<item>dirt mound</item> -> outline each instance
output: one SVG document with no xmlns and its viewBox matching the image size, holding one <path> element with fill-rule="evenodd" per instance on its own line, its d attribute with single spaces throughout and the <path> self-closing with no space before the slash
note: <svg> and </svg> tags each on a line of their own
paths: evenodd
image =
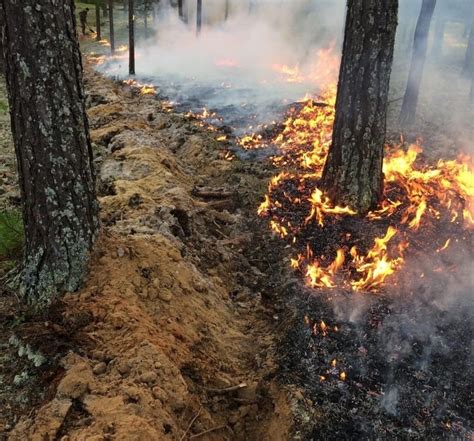
<svg viewBox="0 0 474 441">
<path fill-rule="evenodd" d="M 251 246 L 252 237 L 243 220 L 249 218 L 248 205 L 262 185 L 261 179 L 244 171 L 241 164 L 220 159 L 222 146 L 214 132 L 206 130 L 199 122 L 171 112 L 152 96 L 141 96 L 132 88 L 109 81 L 88 70 L 87 77 L 89 112 L 98 173 L 103 232 L 91 264 L 91 273 L 86 287 L 79 293 L 66 295 L 61 310 L 63 326 L 75 343 L 61 360 L 50 396 L 33 416 L 23 418 L 9 434 L 9 439 L 115 440 L 248 439 L 287 439 L 291 421 L 287 396 L 272 379 L 276 369 L 273 360 L 275 342 L 272 308 L 263 305 L 257 287 L 263 275 L 244 257 L 243 248 Z"/>
</svg>

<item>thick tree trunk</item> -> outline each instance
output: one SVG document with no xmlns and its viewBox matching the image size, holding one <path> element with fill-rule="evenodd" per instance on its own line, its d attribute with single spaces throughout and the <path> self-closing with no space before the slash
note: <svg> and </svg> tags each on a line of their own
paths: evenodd
<svg viewBox="0 0 474 441">
<path fill-rule="evenodd" d="M 115 44 L 114 23 L 114 13 L 113 0 L 108 0 L 109 4 L 108 3 L 109 21 L 109 38 L 111 49 L 111 54 L 114 55 L 115 53 Z"/>
<path fill-rule="evenodd" d="M 134 27 L 134 0 L 128 0 L 128 11 L 129 15 L 128 17 L 129 39 L 129 75 L 135 75 L 135 42 Z"/>
<path fill-rule="evenodd" d="M 197 35 L 200 35 L 202 26 L 202 0 L 197 0 L 197 4 L 196 23 L 196 31 Z"/>
<path fill-rule="evenodd" d="M 0 75 L 3 75 L 4 73 L 4 59 L 3 48 L 1 36 L 0 34 Z M 0 18 L 0 30 L 1 28 L 1 16 Z"/>
<path fill-rule="evenodd" d="M 428 38 L 431 21 L 436 4 L 436 0 L 423 0 L 414 38 L 414 45 L 412 58 L 407 87 L 405 93 L 400 116 L 400 123 L 403 128 L 414 122 L 415 118 L 421 84 L 428 45 Z"/>
<path fill-rule="evenodd" d="M 463 68 L 463 74 L 469 78 L 472 76 L 472 72 L 474 69 L 474 20 L 473 20 L 469 34 L 468 46 L 466 52 L 465 60 Z"/>
<path fill-rule="evenodd" d="M 100 1 L 98 0 L 96 0 L 95 10 L 96 14 L 96 40 L 99 41 L 101 40 L 101 22 L 100 5 Z"/>
<path fill-rule="evenodd" d="M 333 135 L 333 141 L 323 173 L 322 186 L 335 204 L 349 206 L 361 213 L 365 213 L 377 206 L 382 196 L 383 186 L 382 165 L 386 126 L 386 115 L 389 85 L 397 24 L 398 0 L 349 0 L 347 14 L 336 107 L 336 114 Z"/>
<path fill-rule="evenodd" d="M 39 8 L 37 0 L 0 0 L 0 13 L 4 14 L 3 30 L 6 61 L 6 76 L 9 95 L 12 129 L 18 165 L 19 179 L 23 203 L 23 213 L 25 229 L 25 251 L 22 292 L 29 303 L 40 309 L 66 291 L 75 291 L 81 287 L 87 272 L 89 255 L 98 230 L 98 205 L 96 199 L 92 152 L 85 109 L 85 99 L 82 81 L 82 62 L 76 34 L 74 0 L 64 0 L 60 3 L 42 2 Z"/>
</svg>

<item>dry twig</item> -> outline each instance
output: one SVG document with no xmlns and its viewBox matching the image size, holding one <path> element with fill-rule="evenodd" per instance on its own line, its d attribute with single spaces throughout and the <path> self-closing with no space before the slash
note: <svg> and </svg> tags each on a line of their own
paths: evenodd
<svg viewBox="0 0 474 441">
<path fill-rule="evenodd" d="M 190 436 L 190 439 L 194 439 L 206 434 L 222 429 L 227 427 L 227 425 L 220 425 L 222 426 L 217 426 L 210 429 L 206 430 L 194 435 Z"/>
</svg>

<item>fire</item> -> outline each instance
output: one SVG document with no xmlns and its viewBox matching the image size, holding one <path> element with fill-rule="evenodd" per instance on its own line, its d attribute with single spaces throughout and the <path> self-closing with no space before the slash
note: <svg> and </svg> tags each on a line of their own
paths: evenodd
<svg viewBox="0 0 474 441">
<path fill-rule="evenodd" d="M 334 82 L 334 78 L 337 78 L 339 67 L 339 58 L 334 56 L 334 51 L 336 44 L 336 40 L 326 49 L 319 49 L 312 59 L 314 60 L 311 64 L 303 66 L 299 64 L 291 65 L 275 63 L 270 67 L 280 75 L 281 79 L 289 83 L 310 83 L 315 84 L 319 87 L 327 87 Z"/>
<path fill-rule="evenodd" d="M 334 206 L 330 201 L 323 193 L 322 191 L 316 188 L 309 199 L 309 201 L 311 204 L 311 210 L 309 216 L 305 220 L 305 222 L 309 222 L 313 219 L 316 219 L 320 228 L 324 226 L 323 220 L 325 215 L 335 215 L 344 214 L 353 215 L 357 214 L 356 212 L 347 207 Z"/>
<path fill-rule="evenodd" d="M 365 290 L 375 290 L 384 283 L 385 279 L 396 271 L 402 265 L 404 261 L 402 257 L 390 260 L 387 254 L 388 252 L 387 245 L 398 232 L 394 227 L 389 227 L 386 234 L 383 238 L 376 238 L 374 247 L 368 252 L 367 256 L 362 256 L 357 252 L 357 248 L 353 247 L 350 252 L 356 267 L 357 272 L 364 274 L 363 278 L 357 281 L 352 281 L 351 284 L 354 290 L 358 291 Z"/>
<path fill-rule="evenodd" d="M 471 158 L 464 156 L 454 160 L 440 160 L 434 164 L 429 164 L 423 156 L 422 144 L 387 146 L 383 167 L 385 177 L 384 198 L 378 209 L 368 214 L 365 219 L 375 226 L 381 224 L 386 232 L 378 237 L 373 236 L 373 245 L 365 244 L 351 234 L 343 235 L 335 256 L 314 256 L 314 245 L 303 241 L 305 237 L 315 237 L 315 231 L 320 231 L 323 238 L 325 230 L 350 218 L 364 222 L 352 208 L 334 205 L 318 185 L 332 140 L 332 131 L 335 115 L 336 85 L 328 84 L 324 93 L 316 99 L 307 97 L 290 110 L 283 129 L 269 142 L 279 148 L 280 154 L 272 159 L 274 166 L 282 171 L 269 182 L 267 193 L 257 212 L 260 216 L 268 219 L 272 231 L 296 248 L 296 256 L 289 261 L 292 268 L 302 273 L 311 288 L 342 288 L 354 291 L 378 292 L 404 265 L 407 251 L 416 248 L 411 245 L 419 241 L 418 237 L 438 228 L 441 233 L 446 222 L 451 222 L 459 228 L 472 228 L 474 224 L 474 166 Z M 315 75 L 323 78 L 335 77 L 339 62 L 326 50 L 315 66 Z M 304 76 L 299 66 L 292 67 L 275 65 L 274 68 L 288 76 L 288 81 L 298 80 Z M 264 142 L 260 135 L 254 134 L 241 139 L 240 143 L 246 148 L 257 148 Z M 439 234 L 432 252 L 441 252 L 449 247 L 452 239 Z"/>
<path fill-rule="evenodd" d="M 218 60 L 215 62 L 216 66 L 221 67 L 229 67 L 233 68 L 234 67 L 238 67 L 239 65 L 237 61 L 232 59 L 221 59 L 223 60 Z"/>
<path fill-rule="evenodd" d="M 123 81 L 123 83 L 128 85 L 134 88 L 139 90 L 141 95 L 155 95 L 157 92 L 156 86 L 152 84 L 143 84 L 138 81 L 134 79 L 128 79 Z"/>
<path fill-rule="evenodd" d="M 279 73 L 283 75 L 285 80 L 290 83 L 301 83 L 306 79 L 301 73 L 299 65 L 292 66 L 277 64 L 273 64 L 272 69 Z"/>
</svg>

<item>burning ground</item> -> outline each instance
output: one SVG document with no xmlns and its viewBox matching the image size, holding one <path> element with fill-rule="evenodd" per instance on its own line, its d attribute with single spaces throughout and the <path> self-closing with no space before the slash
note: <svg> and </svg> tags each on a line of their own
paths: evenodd
<svg viewBox="0 0 474 441">
<path fill-rule="evenodd" d="M 254 136 L 243 143 L 245 148 L 257 148 L 262 144 L 278 145 L 280 153 L 271 160 L 279 172 L 270 182 L 267 193 L 258 211 L 267 222 L 273 234 L 287 243 L 285 250 L 289 264 L 308 286 L 302 296 L 298 287 L 290 289 L 287 302 L 298 310 L 289 334 L 282 343 L 285 349 L 281 358 L 284 380 L 302 386 L 316 405 L 314 420 L 305 436 L 328 439 L 367 438 L 472 438 L 472 348 L 474 304 L 472 294 L 472 231 L 474 183 L 473 165 L 470 157 L 462 154 L 453 160 L 435 159 L 423 154 L 420 145 L 401 142 L 388 145 L 384 162 L 385 186 L 384 200 L 379 209 L 362 217 L 347 207 L 334 206 L 318 185 L 330 142 L 334 113 L 334 88 L 329 88 L 327 94 L 314 99 L 308 99 L 291 109 L 282 131 L 268 138 Z"/>
<path fill-rule="evenodd" d="M 426 142 L 391 136 L 384 165 L 386 177 L 385 200 L 381 209 L 362 218 L 346 207 L 334 207 L 317 186 L 331 138 L 335 90 L 331 84 L 339 63 L 330 50 L 315 51 L 314 69 L 283 60 L 266 63 L 277 85 L 290 84 L 309 92 L 322 91 L 299 101 L 279 99 L 278 112 L 265 116 L 266 106 L 228 106 L 219 94 L 224 91 L 239 97 L 246 87 L 202 86 L 193 98 L 186 84 L 153 78 L 113 82 L 87 69 L 88 105 L 99 180 L 103 234 L 94 257 L 88 284 L 79 294 L 69 294 L 51 315 L 36 322 L 12 308 L 2 310 L 2 339 L 1 428 L 12 440 L 38 436 L 63 439 L 271 439 L 472 439 L 473 340 L 472 257 L 472 161 L 467 155 L 432 144 L 439 131 L 420 131 Z M 228 75 L 239 76 L 239 63 L 227 57 L 215 61 Z M 156 99 L 155 95 L 180 98 L 179 104 Z M 200 107 L 210 95 L 212 106 Z M 255 118 L 257 107 L 264 119 Z"/>
</svg>

